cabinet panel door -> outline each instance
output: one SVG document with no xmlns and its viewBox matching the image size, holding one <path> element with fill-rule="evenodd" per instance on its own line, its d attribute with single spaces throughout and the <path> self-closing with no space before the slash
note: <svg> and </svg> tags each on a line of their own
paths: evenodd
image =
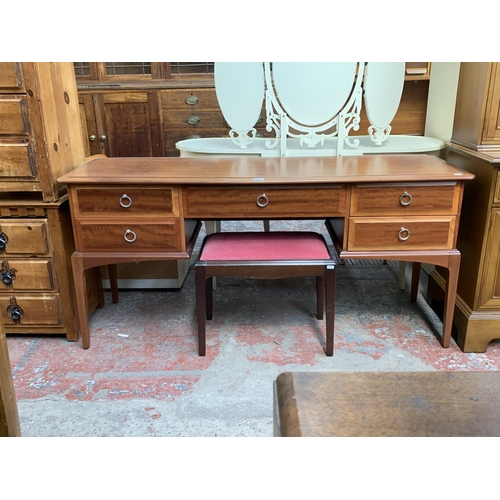
<svg viewBox="0 0 500 500">
<path fill-rule="evenodd" d="M 487 239 L 487 243 L 482 278 L 480 288 L 479 304 L 478 305 L 480 309 L 487 309 L 498 310 L 500 307 L 500 209 L 493 209 L 492 212 L 490 226 Z"/>
<path fill-rule="evenodd" d="M 159 101 L 157 92 L 116 92 L 97 95 L 94 101 L 98 126 L 98 140 L 101 146 L 104 145 L 105 150 L 100 152 L 112 157 L 140 157 L 163 156 L 163 143 L 161 129 L 161 117 Z"/>
<path fill-rule="evenodd" d="M 486 111 L 484 136 L 483 138 L 483 142 L 488 143 L 500 143 L 500 63 L 492 63 L 492 68 L 488 100 Z"/>
<path fill-rule="evenodd" d="M 88 94 L 78 94 L 79 102 L 79 110 L 83 141 L 86 157 L 98 154 L 100 153 L 99 146 L 97 126 L 92 95 Z"/>
</svg>

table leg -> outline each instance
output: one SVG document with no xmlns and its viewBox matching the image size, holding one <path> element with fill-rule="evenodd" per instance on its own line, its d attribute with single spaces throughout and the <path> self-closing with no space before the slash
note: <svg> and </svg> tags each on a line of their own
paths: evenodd
<svg viewBox="0 0 500 500">
<path fill-rule="evenodd" d="M 457 291 L 459 271 L 461 258 L 461 254 L 457 252 L 449 255 L 448 272 L 448 277 L 446 283 L 445 300 L 443 318 L 443 331 L 442 344 L 446 349 L 450 344 L 453 321 L 453 317 Z"/>
<path fill-rule="evenodd" d="M 80 332 L 82 340 L 82 345 L 84 349 L 88 349 L 90 346 L 89 332 L 88 317 L 88 312 L 87 290 L 84 265 L 82 256 L 73 254 L 71 257 L 75 290 L 79 323 L 80 327 Z"/>
</svg>

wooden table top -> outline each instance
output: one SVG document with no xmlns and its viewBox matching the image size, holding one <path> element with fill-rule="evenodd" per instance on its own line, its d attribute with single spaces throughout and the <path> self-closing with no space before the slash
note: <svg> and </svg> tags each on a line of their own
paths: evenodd
<svg viewBox="0 0 500 500">
<path fill-rule="evenodd" d="M 296 157 L 282 158 L 236 157 L 223 158 L 211 156 L 191 158 L 156 157 L 152 158 L 112 158 L 100 157 L 94 159 L 59 178 L 57 182 L 69 184 L 87 184 L 124 183 L 138 185 L 162 183 L 177 184 L 283 184 L 302 183 L 315 184 L 357 182 L 399 182 L 472 180 L 473 174 L 457 168 L 434 156 L 422 154 L 386 155 L 374 155 L 334 157 Z"/>
<path fill-rule="evenodd" d="M 278 375 L 275 386 L 275 434 L 283 436 L 323 437 L 338 436 L 357 436 L 361 437 L 386 436 L 456 436 L 500 436 L 500 372 L 288 372 Z"/>
</svg>

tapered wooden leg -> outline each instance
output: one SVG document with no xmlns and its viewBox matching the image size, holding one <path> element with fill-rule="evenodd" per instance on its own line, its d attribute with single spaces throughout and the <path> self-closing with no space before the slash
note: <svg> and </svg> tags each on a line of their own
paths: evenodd
<svg viewBox="0 0 500 500">
<path fill-rule="evenodd" d="M 207 279 L 206 279 L 205 283 L 206 305 L 206 319 L 208 320 L 212 320 L 213 316 L 213 285 L 212 280 L 215 278 L 211 277 Z"/>
<path fill-rule="evenodd" d="M 333 356 L 334 350 L 334 332 L 335 310 L 335 283 L 336 277 L 334 265 L 327 265 L 325 273 L 326 305 L 326 356 Z"/>
<path fill-rule="evenodd" d="M 108 271 L 111 291 L 112 299 L 112 303 L 118 303 L 118 299 L 119 293 L 118 295 L 117 274 L 117 268 L 116 264 L 111 264 L 109 265 L 108 266 Z"/>
<path fill-rule="evenodd" d="M 450 344 L 452 328 L 458 281 L 459 270 L 461 258 L 461 254 L 457 251 L 449 256 L 448 277 L 446 284 L 445 299 L 443 318 L 443 331 L 442 344 L 446 349 Z"/>
<path fill-rule="evenodd" d="M 198 333 L 199 356 L 205 356 L 206 352 L 206 281 L 207 283 L 206 275 L 206 271 L 204 267 L 195 265 L 195 284 L 196 306 L 197 327 Z"/>
<path fill-rule="evenodd" d="M 316 276 L 316 289 L 317 311 L 317 319 L 322 320 L 324 315 L 325 287 L 324 278 L 320 276 Z"/>
<path fill-rule="evenodd" d="M 419 283 L 421 268 L 421 263 L 419 262 L 413 262 L 412 274 L 411 289 L 410 298 L 412 302 L 416 302 L 418 294 Z"/>
<path fill-rule="evenodd" d="M 87 289 L 85 275 L 85 271 L 82 257 L 75 252 L 71 258 L 72 265 L 76 299 L 81 338 L 82 338 L 82 345 L 84 349 L 88 349 L 90 346 L 88 318 L 88 310 Z"/>
</svg>

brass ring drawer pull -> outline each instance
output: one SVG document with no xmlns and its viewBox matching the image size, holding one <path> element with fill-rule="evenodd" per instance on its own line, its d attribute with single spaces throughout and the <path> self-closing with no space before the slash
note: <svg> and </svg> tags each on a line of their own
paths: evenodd
<svg viewBox="0 0 500 500">
<path fill-rule="evenodd" d="M 261 194 L 263 195 L 258 196 L 256 200 L 256 204 L 260 207 L 263 208 L 267 206 L 269 202 L 268 198 L 267 198 L 266 194 Z"/>
<path fill-rule="evenodd" d="M 191 125 L 195 125 L 201 122 L 200 118 L 197 116 L 190 116 L 186 121 L 187 123 Z"/>
<path fill-rule="evenodd" d="M 124 234 L 124 240 L 130 243 L 134 242 L 136 239 L 136 234 L 132 231 L 128 229 L 127 229 Z"/>
<path fill-rule="evenodd" d="M 405 191 L 401 196 L 400 195 L 399 201 L 402 206 L 406 206 L 410 205 L 412 201 L 412 195 Z"/>
<path fill-rule="evenodd" d="M 190 96 L 189 96 L 185 99 L 185 103 L 189 105 L 195 105 L 199 103 L 199 99 L 197 96 L 193 95 Z"/>
<path fill-rule="evenodd" d="M 409 238 L 411 233 L 410 233 L 409 229 L 403 227 L 399 230 L 398 237 L 399 241 L 407 241 Z"/>
<path fill-rule="evenodd" d="M 129 208 L 132 204 L 132 200 L 128 195 L 124 194 L 123 194 L 119 201 L 120 205 L 124 208 Z"/>
</svg>

